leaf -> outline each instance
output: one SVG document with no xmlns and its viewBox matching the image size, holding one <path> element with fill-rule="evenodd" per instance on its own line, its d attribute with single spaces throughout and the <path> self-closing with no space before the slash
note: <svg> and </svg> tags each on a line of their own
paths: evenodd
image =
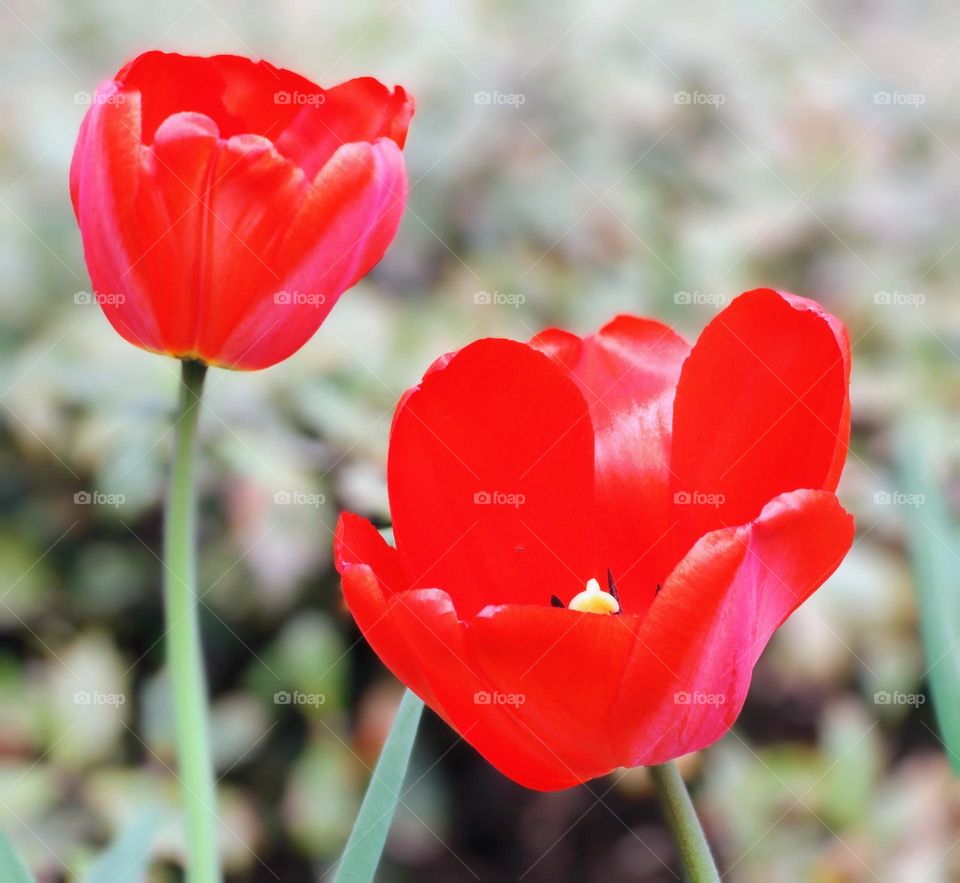
<svg viewBox="0 0 960 883">
<path fill-rule="evenodd" d="M 960 532 L 952 519 L 934 470 L 941 452 L 947 447 L 940 423 L 932 418 L 915 415 L 906 421 L 898 445 L 900 474 L 905 487 L 900 493 L 907 522 L 915 585 L 919 602 L 921 638 L 927 667 L 926 673 L 941 736 L 954 772 L 960 775 L 960 593 L 955 578 L 960 562 Z"/>
<path fill-rule="evenodd" d="M 84 878 L 85 883 L 141 883 L 145 879 L 150 861 L 150 853 L 154 835 L 157 825 L 157 819 L 154 813 L 147 812 L 141 815 L 122 830 L 119 836 L 107 849 L 103 851 L 87 872 Z"/>
<path fill-rule="evenodd" d="M 0 831 L 0 879 L 7 883 L 35 883 L 35 879 L 15 851 L 7 836 Z"/>
<path fill-rule="evenodd" d="M 373 880 L 397 805 L 401 798 L 401 789 L 414 743 L 424 703 L 408 689 L 404 694 L 390 732 L 375 769 L 340 862 L 334 883 L 369 883 Z"/>
</svg>

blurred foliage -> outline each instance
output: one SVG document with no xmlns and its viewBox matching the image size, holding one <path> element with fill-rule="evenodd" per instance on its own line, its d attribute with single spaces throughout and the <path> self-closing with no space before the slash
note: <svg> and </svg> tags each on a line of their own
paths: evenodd
<svg viewBox="0 0 960 883">
<path fill-rule="evenodd" d="M 693 337 L 721 303 L 744 289 L 769 284 L 819 299 L 847 322 L 854 345 L 854 439 L 840 497 L 858 518 L 859 540 L 838 574 L 783 628 L 762 660 L 741 722 L 721 744 L 686 764 L 722 864 L 733 881 L 960 880 L 960 805 L 929 704 L 904 534 L 914 508 L 894 466 L 894 435 L 906 403 L 940 410 L 946 431 L 918 470 L 935 477 L 956 516 L 958 463 L 960 207 L 957 10 L 951 5 L 895 2 L 685 3 L 400 0 L 397 4 L 176 0 L 163 4 L 8 0 L 0 5 L 7 86 L 0 97 L 0 368 L 0 464 L 0 820 L 43 882 L 76 878 L 131 819 L 151 810 L 160 820 L 152 881 L 174 881 L 181 847 L 161 647 L 159 516 L 178 366 L 127 346 L 77 293 L 89 288 L 67 192 L 67 170 L 86 92 L 146 47 L 261 55 L 327 84 L 366 72 L 409 87 L 419 102 L 407 149 L 412 185 L 408 214 L 390 254 L 370 277 L 344 297 L 318 335 L 294 358 L 262 374 L 211 376 L 202 427 L 203 624 L 214 696 L 224 855 L 233 881 L 313 881 L 338 856 L 400 693 L 344 616 L 330 563 L 332 530 L 341 507 L 388 523 L 383 467 L 393 405 L 436 356 L 485 334 L 524 338 L 553 323 L 588 332 L 620 311 L 656 315 Z M 555 795 L 525 793 L 500 777 L 428 715 L 409 792 L 388 845 L 382 880 L 669 880 L 676 860 L 641 770 Z"/>
</svg>

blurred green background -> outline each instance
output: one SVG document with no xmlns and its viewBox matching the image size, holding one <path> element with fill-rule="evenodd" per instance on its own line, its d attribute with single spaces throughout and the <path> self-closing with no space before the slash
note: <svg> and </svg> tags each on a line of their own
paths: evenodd
<svg viewBox="0 0 960 883">
<path fill-rule="evenodd" d="M 960 13 L 954 4 L 890 2 L 677 3 L 407 0 L 376 3 L 74 0 L 0 0 L 4 87 L 0 96 L 0 367 L 0 821 L 42 882 L 76 879 L 121 827 L 149 809 L 161 818 L 151 881 L 177 881 L 181 843 L 161 645 L 159 526 L 178 365 L 125 344 L 81 293 L 90 290 L 68 197 L 67 170 L 86 95 L 132 56 L 148 48 L 259 55 L 326 85 L 363 73 L 405 85 L 419 102 L 406 152 L 412 185 L 408 213 L 387 259 L 342 300 L 315 338 L 295 357 L 258 375 L 212 374 L 202 426 L 202 618 L 212 683 L 225 858 L 232 881 L 315 881 L 338 856 L 400 693 L 343 611 L 331 562 L 331 530 L 342 507 L 388 524 L 384 471 L 389 423 L 397 399 L 437 355 L 488 334 L 522 339 L 553 323 L 587 333 L 620 311 L 658 316 L 693 338 L 721 305 L 746 288 L 772 285 L 818 299 L 847 322 L 854 345 L 854 439 L 839 495 L 858 520 L 858 541 L 839 571 L 782 629 L 761 661 L 741 722 L 721 743 L 683 764 L 728 881 L 960 880 L 960 799 L 926 692 L 931 665 L 956 664 L 954 655 L 923 659 L 908 535 L 949 547 L 942 511 L 917 499 L 919 481 L 945 492 L 944 510 L 957 509 L 960 307 L 955 286 L 960 268 Z M 676 880 L 677 860 L 642 770 L 553 795 L 525 792 L 497 774 L 429 713 L 380 874 L 382 881 Z M 937 414 L 920 450 L 897 436 L 910 410 L 920 406 Z M 312 704 L 281 701 L 296 693 L 324 695 Z M 897 466 L 898 450 L 912 466 L 912 485 Z"/>
</svg>

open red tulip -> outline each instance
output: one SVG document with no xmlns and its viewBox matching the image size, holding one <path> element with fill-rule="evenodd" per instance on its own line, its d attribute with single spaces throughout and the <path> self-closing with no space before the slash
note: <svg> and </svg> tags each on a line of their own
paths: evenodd
<svg viewBox="0 0 960 883">
<path fill-rule="evenodd" d="M 772 633 L 836 568 L 852 544 L 853 522 L 833 494 L 846 456 L 849 427 L 850 344 L 842 324 L 811 301 L 769 289 L 742 294 L 712 321 L 692 348 L 669 328 L 652 320 L 621 316 L 584 339 L 560 330 L 545 331 L 528 343 L 483 339 L 439 360 L 398 406 L 391 434 L 388 477 L 396 550 L 366 520 L 344 513 L 337 529 L 336 558 L 346 602 L 365 637 L 387 666 L 498 769 L 523 785 L 543 791 L 567 787 L 621 767 L 662 763 L 715 742 L 731 727 L 742 707 L 754 665 Z"/>
<path fill-rule="evenodd" d="M 313 335 L 340 295 L 373 267 L 391 243 L 405 206 L 407 185 L 402 150 L 414 103 L 401 87 L 391 90 L 371 78 L 354 79 L 327 90 L 290 71 L 237 56 L 190 57 L 153 51 L 140 56 L 95 90 L 78 137 L 70 173 L 71 196 L 96 297 L 114 328 L 127 340 L 145 349 L 234 369 L 261 369 L 289 357 Z"/>
</svg>

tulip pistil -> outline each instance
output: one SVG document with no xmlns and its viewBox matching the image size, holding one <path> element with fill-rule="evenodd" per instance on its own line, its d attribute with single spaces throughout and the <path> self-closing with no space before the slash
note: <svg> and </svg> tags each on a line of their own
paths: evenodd
<svg viewBox="0 0 960 883">
<path fill-rule="evenodd" d="M 584 612 L 602 614 L 618 614 L 620 610 L 620 605 L 615 593 L 615 588 L 611 584 L 612 592 L 602 590 L 597 580 L 592 578 L 587 583 L 585 590 L 580 592 L 569 602 L 568 609 Z"/>
</svg>

